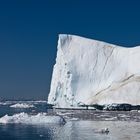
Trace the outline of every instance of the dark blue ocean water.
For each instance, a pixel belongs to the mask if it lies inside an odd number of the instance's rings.
[[[115,121],[94,121],[84,120],[70,119],[66,119],[67,123],[65,125],[53,124],[26,124],[22,123],[16,124],[17,123],[7,124],[0,124],[0,140],[139,140],[140,138],[140,124],[139,122]],[[38,102],[40,103],[34,102],[29,103],[32,104],[36,107],[34,108],[23,109],[11,108],[11,104],[16,104],[17,102],[5,102],[0,104],[0,117],[4,116],[5,114],[12,115],[23,112],[36,114],[40,112],[47,112],[48,110],[48,106],[46,102]],[[94,130],[99,130],[106,127],[108,127],[110,132],[107,134],[95,133],[96,131]]]

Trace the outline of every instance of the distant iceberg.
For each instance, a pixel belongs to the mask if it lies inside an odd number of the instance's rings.
[[[27,101],[21,100],[22,101],[18,100],[17,101],[15,100],[7,101],[9,100],[5,101],[0,101],[0,105],[7,105],[20,104],[41,104],[39,103],[47,104],[47,101],[45,100],[31,100]]]
[[[34,108],[35,106],[31,104],[22,103],[18,103],[13,105],[9,106],[12,108]]]
[[[56,106],[62,108],[68,108],[80,106],[80,104],[87,105],[98,104],[102,105],[105,104],[110,104],[115,103],[119,104],[126,103],[136,105],[140,104],[140,48],[139,46],[131,48],[127,48],[99,41],[73,35],[67,35],[63,34],[59,36],[56,63],[54,66],[51,84],[50,92],[48,98],[48,103]]]
[[[35,115],[30,115],[26,113],[22,112],[24,113],[15,114],[12,116],[10,116],[6,115],[0,118],[0,123],[4,123],[5,124],[10,123],[14,123],[29,124],[65,124],[66,122],[64,118],[60,116],[48,116],[47,113],[39,113]]]

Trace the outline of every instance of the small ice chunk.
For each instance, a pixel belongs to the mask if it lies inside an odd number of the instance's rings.
[[[13,105],[9,106],[12,108],[34,108],[35,106],[31,104],[22,103],[18,103]]]
[[[109,129],[108,128],[104,128],[100,130],[96,130],[95,133],[109,134],[107,133],[109,133]]]
[[[60,116],[48,116],[47,113],[39,113],[35,115],[30,115],[26,113],[22,112],[22,113],[15,114],[11,116],[6,115],[0,118],[0,123],[6,124],[9,123],[14,123],[29,124],[50,124],[48,123],[53,124],[65,124],[66,122],[64,118]]]

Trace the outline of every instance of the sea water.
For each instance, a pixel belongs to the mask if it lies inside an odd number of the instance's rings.
[[[34,123],[14,123],[15,119],[12,123],[0,123],[0,140],[139,140],[140,138],[140,122],[132,121],[95,121],[78,119],[76,118],[70,119],[65,116],[67,122],[66,123],[62,125],[57,123],[36,123],[34,120]],[[10,116],[21,113],[31,114],[34,115],[40,113],[47,113],[49,108],[47,104],[47,102],[36,102],[30,101],[32,102],[14,101],[15,102],[9,101],[11,102],[1,102],[0,105],[0,118],[6,115]],[[30,107],[24,108],[19,108],[21,107],[15,108],[9,106],[11,106],[18,103],[22,104],[21,103],[25,105],[30,104]],[[104,128],[108,128],[109,129],[109,133],[97,133],[97,130],[100,130]],[[31,107],[31,103],[33,107]],[[40,115],[40,119],[42,118]],[[25,119],[24,122],[26,121]]]

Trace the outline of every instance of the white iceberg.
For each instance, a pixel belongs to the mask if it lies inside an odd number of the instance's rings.
[[[25,108],[23,109],[28,108],[34,108],[35,106],[31,104],[22,103],[18,103],[10,106],[12,108]]]
[[[63,108],[70,107],[77,107],[81,103],[86,105],[99,104],[104,105],[102,104],[107,104],[118,103],[116,104],[126,103],[135,105],[140,104],[140,47],[126,48],[107,43],[73,35],[60,35],[58,42],[58,48],[56,62],[54,66],[51,84],[50,92],[48,98],[48,103],[55,105],[57,107]]]
[[[48,116],[47,113],[39,113],[35,115],[30,115],[26,113],[22,112],[23,113],[15,114],[12,116],[10,116],[6,115],[0,118],[0,123],[6,124],[10,123],[14,123],[29,124],[65,124],[66,122],[64,118],[60,116]]]

